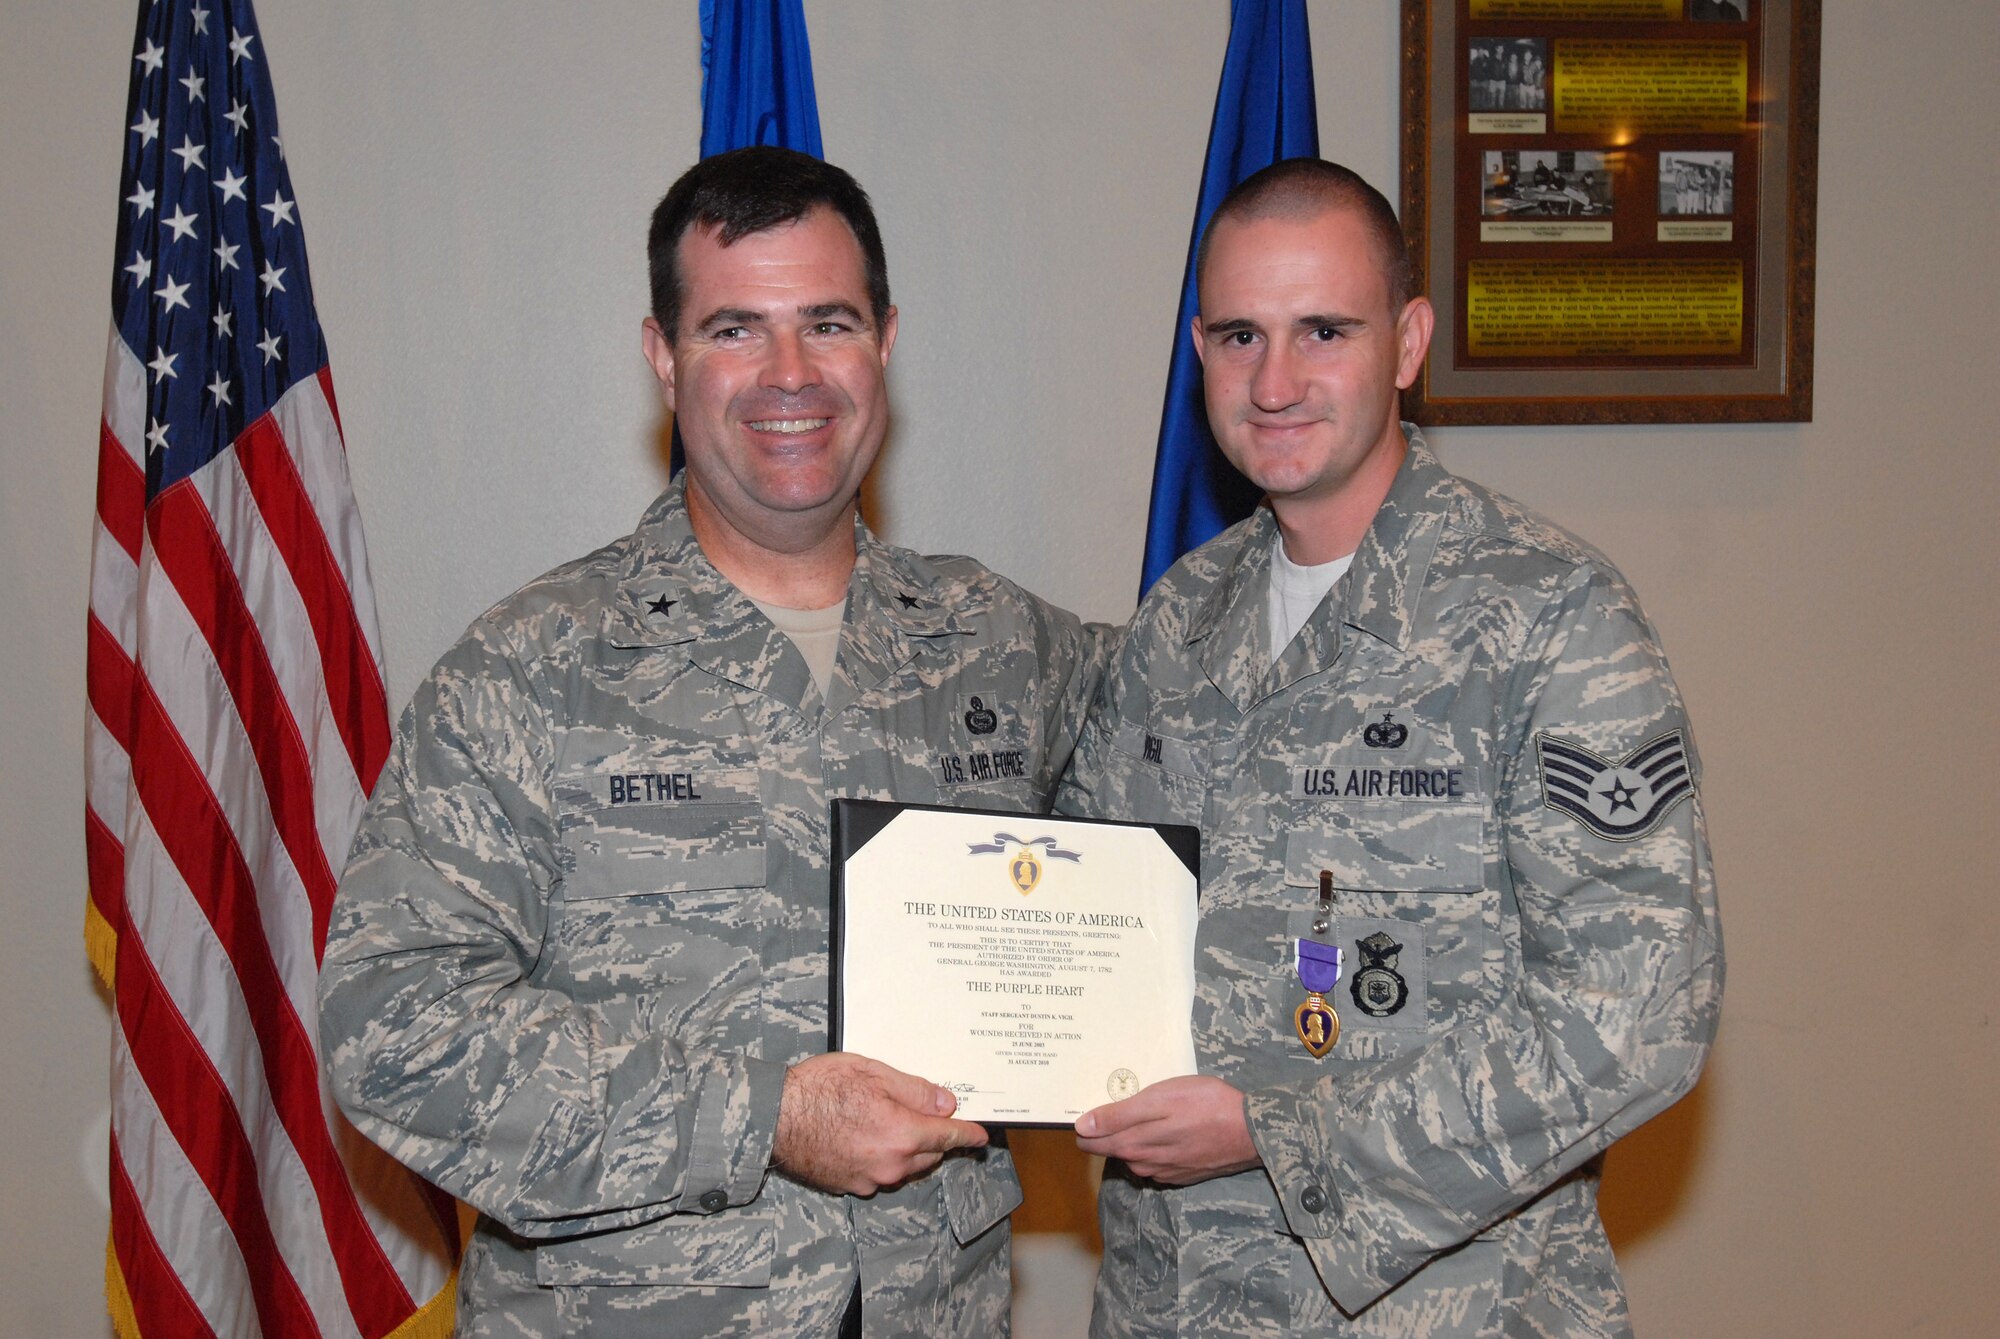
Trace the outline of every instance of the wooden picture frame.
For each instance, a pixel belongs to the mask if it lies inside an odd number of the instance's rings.
[[[1403,0],[1403,217],[1418,287],[1434,304],[1438,324],[1425,370],[1405,396],[1405,414],[1423,424],[1502,424],[1799,421],[1811,420],[1820,0]]]

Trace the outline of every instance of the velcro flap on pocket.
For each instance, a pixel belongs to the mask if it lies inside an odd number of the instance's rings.
[[[769,1285],[775,1253],[775,1234],[771,1223],[753,1214],[673,1215],[636,1228],[542,1244],[535,1252],[536,1278],[542,1286],[575,1285],[615,1286],[678,1285],[755,1287]]]
[[[1152,733],[1133,721],[1119,721],[1110,740],[1115,748],[1143,762],[1183,777],[1205,781],[1211,773],[1210,750],[1174,737]]]
[[[1375,802],[1349,805],[1288,833],[1286,847],[1286,883],[1314,887],[1322,870],[1331,871],[1335,886],[1346,889],[1417,893],[1478,891],[1483,887],[1485,812],[1479,804]]]
[[[1023,1193],[1010,1158],[991,1148],[980,1152],[950,1157],[942,1169],[945,1209],[953,1235],[961,1245],[971,1242],[1023,1203]]]
[[[558,784],[563,845],[572,865],[564,896],[571,900],[763,885],[766,875],[764,823],[755,768],[700,773],[631,771]]]

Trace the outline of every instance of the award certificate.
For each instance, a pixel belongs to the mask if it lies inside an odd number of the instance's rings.
[[[859,1053],[953,1089],[961,1118],[998,1125],[1068,1125],[1085,1111],[1167,1078],[1196,1072],[1191,1030],[1200,837],[1191,827],[1106,822],[866,801],[834,801],[832,1036],[834,1048]]]

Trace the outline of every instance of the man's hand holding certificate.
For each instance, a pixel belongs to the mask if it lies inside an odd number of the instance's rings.
[[[958,1117],[988,1123],[1069,1125],[1081,1113],[1166,1078],[1196,1072],[1190,1031],[1199,836],[1191,829],[841,800],[835,806],[834,1045],[938,1082],[958,1095]]]

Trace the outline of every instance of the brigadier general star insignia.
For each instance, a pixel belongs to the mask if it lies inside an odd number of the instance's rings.
[[[1578,744],[1541,733],[1536,738],[1542,788],[1547,806],[1575,818],[1594,834],[1612,841],[1631,841],[1650,834],[1694,788],[1685,730],[1676,729],[1645,743],[1618,760],[1609,760]]]
[[[678,602],[663,595],[647,602],[647,607],[653,612],[663,616],[669,615],[672,606]]]
[[[896,597],[904,610],[916,609],[920,602],[917,598],[906,593],[898,593]]]

